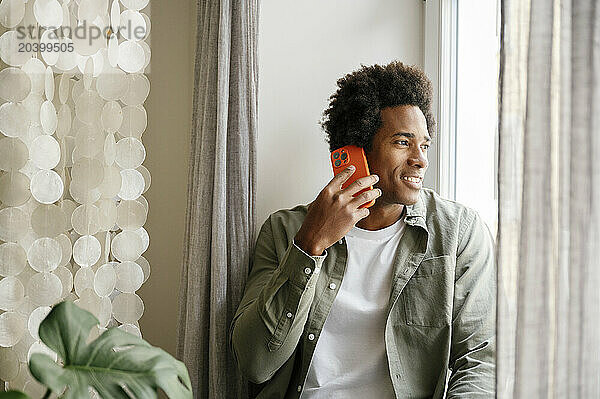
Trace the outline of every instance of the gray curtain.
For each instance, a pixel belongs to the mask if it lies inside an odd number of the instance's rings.
[[[501,89],[499,179],[498,286],[498,331],[497,398],[600,398],[600,85],[600,6],[597,0],[502,0],[503,38],[501,57]]]
[[[255,239],[255,206],[258,68],[257,59],[258,1],[198,0],[198,6],[194,93],[184,255],[181,281],[177,355],[188,367],[196,398],[241,398],[247,396],[247,385],[239,375],[232,359],[227,340],[229,325],[242,295]]]

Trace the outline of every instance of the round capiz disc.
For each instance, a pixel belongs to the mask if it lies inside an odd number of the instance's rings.
[[[104,166],[104,178],[102,183],[98,189],[100,190],[102,198],[113,198],[119,194],[121,190],[122,184],[122,176],[119,169],[116,165]]]
[[[132,323],[138,321],[144,313],[144,305],[141,299],[137,294],[129,293],[121,293],[114,298],[112,302],[113,312],[115,319],[121,323]]]
[[[91,158],[81,158],[73,165],[72,172],[72,178],[73,182],[78,183],[85,184],[88,189],[98,188],[104,179],[104,167],[99,160]]]
[[[15,310],[20,305],[24,298],[25,289],[23,285],[19,279],[15,277],[4,277],[0,282],[0,309],[6,311],[10,311]]]
[[[25,99],[31,91],[31,81],[28,75],[19,68],[9,67],[0,71],[0,98],[10,102],[19,102]]]
[[[67,102],[70,90],[70,78],[69,74],[64,73],[60,75],[59,92],[59,100],[61,104],[65,104]]]
[[[35,304],[43,306],[52,306],[60,300],[62,291],[62,285],[60,279],[52,273],[48,272],[41,272],[33,275],[29,280],[26,289],[27,294],[30,300]]]
[[[149,45],[144,41],[139,41],[141,42],[138,42],[142,47],[144,51],[145,55],[145,59],[144,63],[143,70],[150,64],[151,58],[151,50]]]
[[[150,273],[150,265],[146,258],[144,256],[140,256],[135,262],[136,263],[142,268],[144,275],[144,282],[146,282],[149,277]]]
[[[32,93],[39,95],[43,94],[45,90],[45,79],[46,67],[40,59],[36,58],[31,58],[23,65],[22,69],[30,78],[32,84],[31,89]]]
[[[25,14],[25,0],[3,0],[0,4],[0,24],[7,28],[12,28],[17,26],[22,20]],[[7,379],[0,377],[0,379],[7,381]]]
[[[94,68],[93,58],[89,56],[87,57],[82,57],[80,60],[86,63],[85,64],[83,70],[84,89],[86,90],[90,90],[92,83]]]
[[[112,305],[110,299],[98,296],[93,288],[88,288],[82,292],[79,299],[75,301],[77,305],[93,314],[99,321],[100,326],[106,326],[111,317]]]
[[[141,196],[135,200],[139,202],[145,207],[147,214],[149,210],[149,205],[147,200],[144,196]]]
[[[46,100],[41,106],[40,113],[40,121],[45,134],[49,135],[53,134],[56,130],[57,126],[57,115],[56,110],[53,104],[50,100]]]
[[[148,79],[144,74],[137,73],[127,75],[127,89],[121,100],[125,104],[131,106],[135,106],[143,104],[147,98],[149,94],[150,90],[150,83]]]
[[[115,68],[118,66],[119,52],[119,44],[117,36],[114,34],[109,37],[107,53],[109,64],[111,67]]]
[[[57,268],[60,263],[62,255],[62,251],[59,243],[55,239],[47,237],[43,237],[33,242],[33,243],[29,249],[27,256],[30,266],[35,270],[39,272],[49,272]]]
[[[66,104],[62,104],[59,109],[57,119],[57,124],[56,135],[59,139],[69,135],[71,129],[72,121],[72,112],[70,106]]]
[[[63,266],[59,266],[58,268],[53,271],[53,272],[61,281],[62,286],[61,299],[66,297],[73,289],[73,276],[71,271],[67,267]]]
[[[140,139],[143,133],[147,126],[147,114],[145,109],[141,106],[127,106],[123,108],[123,119],[119,132],[122,136],[127,137],[134,137]]]
[[[0,57],[8,66],[22,66],[32,57],[33,53],[25,51],[20,51],[20,46],[24,44],[32,42],[24,38],[15,30],[10,30],[0,36]],[[23,47],[27,50],[27,46]]]
[[[105,38],[103,34],[98,35],[98,30],[102,31],[102,27],[98,25],[91,20],[79,20],[75,29],[79,28],[80,29],[91,30],[93,26],[96,30],[94,35],[89,34],[81,35],[74,35],[72,36],[75,52],[81,56],[90,56],[96,54],[99,50],[105,46]]]
[[[28,323],[28,330],[32,337],[38,340],[40,339],[39,334],[39,327],[41,323],[46,317],[50,312],[52,308],[48,306],[41,306],[33,310],[29,316]]]
[[[42,104],[44,103],[43,96],[32,91],[28,97],[21,103],[25,108],[27,112],[27,116],[32,126],[40,126],[40,130],[44,135],[43,129],[41,129],[41,121],[40,117]]]
[[[0,314],[0,346],[5,347],[12,347],[21,339],[26,327],[26,317],[19,313],[15,312],[7,312]]]
[[[95,276],[95,272],[89,267],[82,267],[75,273],[74,282],[74,286],[76,294],[81,297],[82,293],[87,289],[93,289],[94,280]]]
[[[6,382],[9,382],[13,380],[18,376],[20,365],[19,360],[14,348],[6,348],[0,347],[0,379]]]
[[[101,196],[101,191],[97,188],[90,189],[86,182],[82,182],[72,181],[69,187],[69,191],[73,199],[80,204],[92,203],[97,201]]]
[[[80,0],[78,10],[78,19],[83,20],[83,19],[94,20],[100,13],[107,12],[102,6],[106,7],[107,1],[89,0]]]
[[[140,12],[133,10],[129,9],[122,12],[120,18],[120,28],[119,32],[125,40],[139,41],[144,39],[146,35],[146,23],[143,17]]]
[[[51,237],[55,237],[67,230],[67,221],[65,213],[60,207],[54,204],[41,204],[35,208],[31,216],[31,225],[34,232],[40,236]]]
[[[141,332],[139,328],[133,324],[127,323],[126,323],[119,326],[117,327],[128,333],[138,337],[141,338],[142,336]]]
[[[130,73],[134,73],[140,71],[144,67],[145,59],[145,53],[143,48],[137,41],[127,40],[119,44],[118,66],[126,72]]]
[[[99,211],[100,231],[109,231],[114,227],[117,222],[117,207],[116,203],[113,199],[109,198],[98,200],[97,204]]]
[[[101,245],[97,238],[91,235],[84,235],[78,239],[75,243],[73,247],[73,258],[77,264],[83,267],[88,267],[93,265],[100,259],[101,253]]]
[[[95,124],[99,119],[104,102],[97,92],[90,90],[85,90],[76,98],[75,107],[76,115],[82,122],[86,123]]]
[[[52,169],[56,167],[60,160],[60,146],[57,140],[53,137],[49,135],[42,135],[33,140],[29,152],[30,158],[34,165],[42,169]]]
[[[102,110],[101,117],[102,128],[110,133],[116,132],[121,126],[123,120],[123,116],[122,109],[118,102],[114,101],[108,101],[104,106]],[[112,138],[114,141],[114,136]]]
[[[0,240],[7,242],[16,242],[20,239],[25,236],[29,228],[30,218],[23,210],[12,207],[8,207],[0,210]]]
[[[50,49],[54,50],[54,48],[60,46],[60,40],[55,30],[47,30],[42,33],[40,40],[40,48]],[[60,51],[41,51],[42,57],[47,65],[51,66],[55,65],[58,61],[60,55]]]
[[[58,174],[52,170],[40,170],[31,178],[30,188],[32,196],[41,203],[46,204],[50,204],[59,200],[63,192],[63,182]]]
[[[73,228],[78,234],[85,235],[95,235],[99,230],[100,225],[99,220],[99,209],[96,205],[90,204],[83,204],[76,208],[73,213],[71,220]]]
[[[6,277],[11,276],[16,276],[24,270],[26,265],[27,259],[26,252],[19,244],[7,242],[0,245],[0,276]]]
[[[76,146],[80,155],[85,157],[92,158],[99,154],[103,150],[105,138],[97,126],[89,125],[82,125],[78,130],[75,139]]]
[[[120,171],[122,182],[121,189],[118,194],[121,199],[126,200],[134,200],[138,198],[142,193],[144,189],[145,184],[144,179],[141,173],[136,170],[132,169],[126,169]]]
[[[144,193],[150,188],[151,184],[151,175],[149,171],[145,166],[142,165],[135,169],[138,171],[142,174],[144,178],[145,186],[143,192]]]
[[[59,243],[61,247],[62,255],[60,266],[64,266],[68,265],[71,259],[72,255],[72,243],[70,239],[65,233],[59,235],[55,238]]]
[[[144,225],[146,221],[147,215],[145,208],[140,202],[133,200],[122,200],[117,208],[117,225],[123,230],[136,230]]]
[[[55,65],[59,70],[66,71],[70,71],[77,66],[77,53],[73,51],[60,51],[58,60]],[[73,42],[69,37],[64,37],[60,39],[61,48],[69,48],[73,46]]]
[[[111,251],[114,257],[121,262],[128,261],[134,261],[140,257],[143,252],[143,242],[140,236],[133,231],[122,231],[115,236],[111,244]]]
[[[117,276],[115,288],[120,291],[126,293],[132,293],[138,290],[141,286],[144,280],[144,275],[141,267],[134,262],[130,261],[126,261],[117,264],[114,268]]]
[[[56,28],[61,26],[63,22],[63,13],[61,4],[56,0],[35,0],[33,9],[34,15],[39,24],[44,27],[52,27]]]
[[[48,101],[52,101],[54,97],[55,88],[54,75],[52,68],[52,67],[48,66],[46,69],[45,80],[45,94]]]
[[[117,142],[116,147],[116,162],[122,169],[135,169],[141,165],[145,159],[146,153],[144,146],[141,141],[134,137],[125,137]]]
[[[94,283],[94,289],[97,295],[101,297],[108,297],[112,293],[115,288],[116,283],[117,279],[117,275],[112,264],[108,263],[98,268],[95,274]]]
[[[36,353],[46,355],[50,357],[54,361],[56,361],[58,357],[56,353],[40,341],[35,341],[31,346],[28,352],[28,360],[30,360],[31,356]],[[26,383],[24,387],[24,392],[31,396],[38,397],[46,392],[46,388],[35,380],[31,380]]]
[[[148,5],[149,1],[150,0],[121,0],[121,2],[126,8],[134,10],[140,10],[144,8]]]
[[[19,206],[25,204],[29,199],[31,195],[29,188],[30,182],[28,177],[24,173],[13,170],[6,173],[0,177],[0,202],[7,206]]]
[[[128,87],[128,79],[126,73],[117,68],[112,68],[101,73],[96,82],[96,88],[100,96],[107,101],[117,100],[124,96]]]
[[[18,137],[26,135],[30,120],[27,108],[21,103],[6,102],[0,106],[0,132],[9,137]]]
[[[19,138],[11,137],[7,137],[0,139],[0,169],[5,171],[21,169],[27,162],[29,154],[28,148]]]
[[[149,236],[145,228],[141,227],[133,231],[141,237],[143,244],[142,253],[144,252],[148,249],[149,245]]]

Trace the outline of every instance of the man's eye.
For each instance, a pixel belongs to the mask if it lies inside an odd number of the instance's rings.
[[[421,146],[426,150],[428,150],[430,147],[430,145],[426,145],[428,144]]]
[[[408,145],[408,141],[406,140],[398,140],[393,143],[396,144]]]

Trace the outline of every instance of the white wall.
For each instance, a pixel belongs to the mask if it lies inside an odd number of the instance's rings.
[[[361,64],[384,64],[396,59],[411,65],[423,66],[423,0],[309,0],[301,1],[279,0],[261,0],[259,39],[259,109],[258,142],[257,230],[271,212],[311,202],[333,176],[329,159],[328,145],[318,123],[331,95],[335,92],[337,79],[359,68]]]

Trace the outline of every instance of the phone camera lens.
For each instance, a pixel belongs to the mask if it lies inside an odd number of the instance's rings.
[[[333,157],[334,159],[338,159],[339,157],[339,152],[334,152]]]
[[[342,162],[338,159],[339,160],[335,160],[334,163],[336,167],[339,167],[341,163]]]
[[[348,157],[347,153],[342,153],[341,155],[341,159],[344,160]]]

